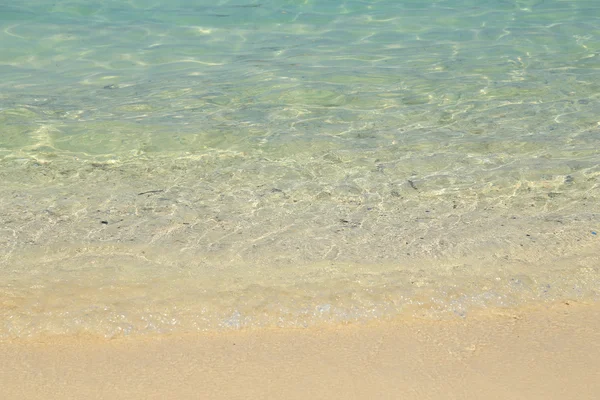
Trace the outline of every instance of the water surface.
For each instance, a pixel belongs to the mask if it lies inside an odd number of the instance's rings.
[[[34,0],[24,5],[0,4],[0,338],[34,337],[46,334],[94,334],[107,336],[268,326],[299,327],[416,315],[429,318],[463,317],[477,307],[511,307],[564,300],[597,301],[600,284],[600,151],[600,5],[591,0],[291,1],[190,1],[60,1]]]

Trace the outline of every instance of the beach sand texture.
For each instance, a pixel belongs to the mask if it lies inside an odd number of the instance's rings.
[[[354,399],[597,399],[600,393],[600,306],[572,303],[563,303],[535,309],[486,313],[464,319],[447,321],[411,320],[316,329],[232,331],[224,334],[178,335],[133,340],[125,339],[104,340],[55,338],[33,343],[5,343],[0,346],[0,386],[3,399]]]

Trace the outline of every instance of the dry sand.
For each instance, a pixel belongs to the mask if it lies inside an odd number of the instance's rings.
[[[562,304],[526,310],[494,312],[451,321],[420,321],[416,320],[302,330],[264,330],[198,335],[171,336],[103,341],[88,339],[49,339],[42,343],[0,343],[0,399],[387,399],[600,399],[600,305]]]

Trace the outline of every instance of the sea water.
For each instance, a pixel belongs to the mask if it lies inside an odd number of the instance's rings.
[[[560,301],[598,301],[600,286],[600,4],[597,0],[33,0],[0,4],[0,339],[33,338],[50,334],[115,336],[264,327],[305,327],[416,316],[424,318],[462,318],[475,309],[516,307]]]

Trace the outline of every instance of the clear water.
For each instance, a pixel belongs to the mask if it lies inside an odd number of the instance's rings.
[[[428,318],[462,317],[478,307],[510,307],[563,300],[598,301],[600,282],[600,4],[595,0],[383,0],[377,1],[207,0],[67,1],[31,0],[23,4],[0,2],[0,339],[23,338],[49,334],[113,336],[268,326],[299,327],[416,315]]]

